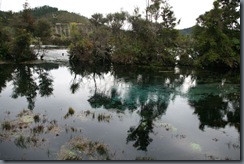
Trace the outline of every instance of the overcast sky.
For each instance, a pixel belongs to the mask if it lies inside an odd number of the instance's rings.
[[[28,0],[31,8],[38,7],[45,5],[48,5],[53,7],[57,7],[58,9],[65,10],[72,12],[78,13],[89,18],[92,14],[96,13],[101,13],[105,14],[116,12],[121,10],[127,11],[132,15],[134,7],[139,7],[142,12],[146,6],[146,0]],[[175,28],[181,29],[193,26],[196,22],[196,18],[200,15],[212,9],[212,4],[214,0],[168,0],[169,4],[173,7],[173,10],[177,19],[181,19],[181,23]],[[0,0],[0,9],[4,11],[10,11],[8,10],[17,11],[22,10],[25,0]]]

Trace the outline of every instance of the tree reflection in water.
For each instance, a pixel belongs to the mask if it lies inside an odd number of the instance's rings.
[[[233,80],[233,76],[230,74],[212,73],[213,74],[204,72],[198,72],[190,70],[181,70],[179,69],[175,72],[168,70],[163,71],[155,70],[126,67],[114,66],[112,70],[107,67],[99,67],[95,66],[92,70],[89,66],[87,70],[84,66],[78,71],[77,66],[75,70],[74,69],[75,74],[79,74],[83,78],[88,78],[93,79],[94,83],[93,95],[88,100],[90,104],[93,108],[98,108],[126,110],[127,109],[131,111],[135,110],[139,111],[140,120],[137,126],[131,126],[128,132],[127,143],[134,142],[133,146],[139,150],[147,151],[148,145],[152,142],[152,138],[150,138],[150,133],[153,133],[153,121],[157,118],[162,116],[166,111],[170,100],[174,100],[177,95],[187,98],[190,106],[194,107],[194,114],[198,115],[200,124],[198,129],[203,130],[205,126],[212,128],[223,128],[227,125],[234,125],[240,133],[240,96],[238,96],[238,78]],[[110,71],[114,79],[113,83],[110,87],[103,90],[104,87],[99,88],[96,83],[96,77],[101,77]],[[222,79],[230,79],[237,85],[233,86],[223,84],[224,80]]]
[[[188,100],[190,106],[194,107],[194,114],[198,115],[199,121],[199,129],[202,130],[207,126],[215,129],[224,128],[228,125],[234,126],[240,133],[240,93],[239,74],[231,72],[233,73],[228,72],[224,74],[222,73],[216,74],[214,71],[211,76],[205,72],[205,73],[197,75],[198,80],[198,84],[194,87],[189,89],[187,96]]]
[[[228,125],[233,126],[240,132],[240,80],[238,75],[197,71],[178,69],[174,72],[172,68],[146,69],[137,67],[109,65],[98,65],[94,66],[81,64],[71,64],[69,65],[70,73],[73,77],[70,87],[70,91],[73,95],[78,92],[81,85],[88,83],[93,86],[89,89],[92,95],[87,99],[92,108],[99,108],[124,110],[137,111],[140,118],[137,125],[131,126],[128,130],[127,138],[126,139],[127,143],[133,142],[133,146],[139,150],[147,151],[148,146],[152,141],[150,134],[154,133],[154,127],[153,123],[157,118],[161,118],[166,112],[169,102],[174,100],[177,94],[188,100],[189,104],[194,110],[194,114],[198,116],[199,120],[199,129],[202,130],[207,127],[218,129],[223,128]],[[0,93],[6,86],[7,82],[13,81],[13,91],[12,98],[26,97],[29,109],[33,110],[38,92],[41,97],[47,97],[53,94],[53,78],[49,75],[49,70],[60,68],[58,64],[47,64],[43,65],[0,65]]]
[[[110,72],[111,68],[111,66],[110,64],[102,65],[94,65],[82,63],[70,62],[70,67],[69,67],[71,75],[75,74],[74,75],[74,79],[73,77],[70,88],[72,94],[75,94],[78,90],[80,88],[80,84],[82,83],[83,78],[92,79],[93,79],[95,86],[94,85],[95,90],[95,94],[97,89],[96,81],[96,77],[102,78],[104,74]]]
[[[14,66],[13,65],[5,64],[0,64],[0,94],[5,87],[6,89],[6,84],[9,80],[10,82],[12,78],[12,74],[14,70]]]
[[[1,69],[1,74],[6,75],[0,77],[5,77],[5,79],[1,79],[1,84],[0,88],[2,89],[2,88],[6,87],[6,82],[12,80],[13,84],[13,89],[12,98],[17,99],[15,98],[22,97],[26,97],[28,104],[28,109],[33,110],[35,107],[35,103],[38,91],[41,97],[47,97],[51,95],[52,95],[53,89],[53,80],[51,76],[50,78],[48,71],[59,67],[59,66],[55,64],[51,64],[43,63],[45,64],[33,65],[1,65],[1,68],[8,68],[7,69]],[[13,69],[8,69],[9,68],[11,68]]]
[[[109,88],[103,87],[97,88],[96,80],[95,76],[101,77],[110,70],[105,67],[99,68],[91,70],[91,69],[86,70],[84,65],[78,67],[83,72],[77,72],[77,66],[73,73],[75,73],[74,78],[77,78],[77,74],[78,75],[85,78],[89,78],[93,79],[94,83],[93,95],[88,99],[90,105],[94,108],[98,108],[103,107],[106,109],[114,109],[125,110],[127,109],[131,111],[138,110],[140,115],[141,119],[136,127],[132,126],[128,132],[127,143],[134,141],[133,146],[140,150],[146,151],[148,145],[152,142],[152,138],[149,137],[151,132],[153,134],[153,120],[165,113],[169,102],[172,91],[171,86],[167,85],[167,86],[162,85],[161,82],[166,82],[165,77],[166,78],[170,78],[173,83],[175,77],[179,77],[179,75],[175,75],[169,72],[165,72],[170,76],[166,76],[162,79],[161,77],[155,76],[155,74],[151,72],[140,72],[142,71],[126,67],[118,67],[114,66],[111,74],[114,78],[113,82]],[[101,74],[97,73],[96,70],[101,70],[104,72]],[[137,70],[140,74],[134,74]],[[108,90],[101,90],[101,88],[105,88]],[[127,94],[123,94],[124,91]],[[135,72],[129,70],[134,70]]]
[[[206,126],[219,129],[219,128],[223,128],[227,125],[234,125],[237,129],[239,133],[240,131],[240,108],[238,104],[241,102],[237,100],[239,99],[237,96],[235,100],[228,99],[228,97],[232,98],[233,94],[228,94],[227,97],[223,97],[216,95],[210,95],[205,98],[198,101],[192,101],[188,103],[195,108],[194,114],[198,115],[200,123],[199,128],[199,129],[204,130],[205,126]]]
[[[139,114],[140,114],[141,119],[138,126],[136,127],[131,127],[128,132],[127,143],[131,141],[135,141],[136,142],[132,145],[139,150],[147,151],[147,147],[153,140],[153,139],[149,137],[150,133],[153,133],[153,121],[156,117],[160,116],[165,113],[166,110],[168,105],[164,102],[153,102],[151,99],[147,104],[143,105],[142,104],[141,110]]]
[[[31,110],[33,110],[35,106],[35,100],[37,93],[38,87],[35,81],[34,80],[33,73],[33,69],[30,68],[32,67],[24,66],[20,66],[15,70],[13,78],[13,91],[12,98],[18,98],[18,96],[22,96],[21,97],[25,96],[28,102],[28,108]]]

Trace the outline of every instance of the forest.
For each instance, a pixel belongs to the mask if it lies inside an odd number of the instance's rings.
[[[37,59],[37,55],[30,45],[35,45],[34,47],[50,44],[67,46],[70,53],[70,61],[72,62],[107,65],[112,63],[126,65],[161,66],[173,66],[177,65],[184,66],[198,67],[206,69],[229,69],[238,70],[240,67],[240,1],[236,0],[215,0],[213,3],[213,8],[199,16],[196,21],[196,25],[189,29],[184,31],[175,29],[176,25],[181,22],[174,15],[173,8],[167,0],[151,0],[145,9],[135,8],[132,15],[123,10],[105,15],[98,13],[94,13],[90,19],[75,13],[64,11],[54,7],[46,6],[31,8],[27,1],[23,6],[23,10],[17,13],[10,11],[6,12],[0,11],[0,61],[20,63],[18,62],[28,61]],[[55,25],[58,23],[67,23],[70,28],[70,36],[55,33]]]

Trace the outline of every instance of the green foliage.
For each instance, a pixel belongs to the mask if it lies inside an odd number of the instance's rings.
[[[71,13],[66,11],[61,10],[57,10],[59,9],[55,7],[52,7],[45,5],[46,6],[38,7],[31,9],[31,12],[33,16],[36,20],[42,19],[46,19],[53,24],[58,23],[63,23],[78,22],[86,24],[89,23],[88,19],[85,17],[75,13]]]
[[[161,24],[163,28],[168,29],[173,29],[178,23],[179,25],[180,20],[178,20],[177,24],[176,21],[176,17],[174,16],[174,12],[172,10],[172,6],[169,5],[167,1],[164,1],[163,3],[161,15],[162,19],[163,20]]]
[[[170,53],[170,49],[177,47],[177,40],[179,36],[179,32],[173,28],[177,23],[174,14],[169,5],[166,1],[152,1],[152,4],[147,9],[150,16],[157,20],[162,19],[161,23],[153,22],[152,19],[148,20],[143,19],[139,13],[139,9],[136,8],[133,15],[130,15],[126,12],[122,11],[108,14],[104,17],[103,15],[98,13],[94,14],[90,20],[93,26],[89,28],[88,32],[80,31],[75,27],[71,26],[71,36],[72,44],[70,45],[71,59],[91,62],[98,61],[102,61],[126,64],[161,65],[175,65],[175,54]],[[131,29],[127,31],[123,30],[126,21],[131,24]],[[112,54],[111,51],[111,47],[115,47]],[[162,11],[167,9],[167,11]]]
[[[239,68],[240,66],[240,22],[237,20],[240,19],[240,2],[236,0],[228,1],[218,0],[213,3],[214,7],[213,9],[200,16],[197,20],[197,25],[194,29],[194,38],[196,41],[195,48],[198,53],[197,61],[201,66],[206,67],[210,67]]]
[[[180,34],[183,35],[191,35],[192,33],[193,27],[188,27],[190,28],[185,28],[180,30]]]
[[[20,61],[31,60],[35,59],[35,55],[34,54],[30,48],[31,40],[31,34],[29,33],[24,29],[19,29],[21,30],[18,30],[15,37],[13,41],[13,46],[11,50],[11,54],[13,55],[14,60],[18,62]]]
[[[40,37],[43,42],[45,39],[49,39],[51,36],[51,27],[52,27],[50,22],[46,19],[39,19],[35,24],[35,29],[34,34],[36,37]]]
[[[178,54],[179,58],[178,62],[177,60],[178,65],[185,66],[194,66],[196,58],[195,52],[193,47],[194,41],[194,40],[191,35],[181,35],[179,39],[178,37],[178,43],[179,45],[177,49],[176,50],[176,54]]]
[[[16,15],[10,12],[6,13],[4,19],[9,20],[9,22],[7,22],[6,27],[4,27],[0,26],[0,33],[1,37],[0,46],[0,59],[5,60],[13,60],[17,62],[35,59],[35,56],[31,50],[30,47],[32,37],[32,33],[34,30],[34,21],[31,14],[29,6],[27,2],[23,5],[24,9],[20,14],[16,16]],[[13,23],[14,19],[12,18],[14,18],[18,20],[14,23]],[[13,25],[13,27],[9,26]]]
[[[31,40],[31,34],[29,33],[24,29],[20,29],[17,31],[16,32],[14,37],[12,37],[10,32],[8,30],[4,29],[0,29],[0,35],[2,39],[1,38],[0,45],[0,59],[5,60],[14,60],[17,62],[26,60],[30,60],[35,59],[35,55],[33,53],[30,48]]]
[[[57,23],[63,23],[78,22],[86,24],[89,24],[89,20],[86,18],[75,13],[71,13],[66,11],[58,11],[56,12],[50,13],[46,13],[46,14],[36,18],[37,20],[40,19],[44,18],[51,22],[52,22],[53,25]]]
[[[145,18],[139,13],[139,8],[135,8],[133,14],[131,15],[124,11],[110,13],[105,16],[99,13],[93,14],[90,20],[78,14],[72,13],[48,6],[38,7],[31,10],[27,2],[23,5],[24,10],[18,13],[6,12],[0,11],[0,33],[1,37],[0,46],[0,60],[14,60],[19,61],[35,59],[35,57],[28,47],[34,40],[41,44],[45,44],[68,45],[71,53],[70,59],[92,63],[110,63],[108,62],[127,64],[158,65],[175,65],[176,62],[180,65],[189,66],[197,66],[217,68],[240,68],[240,2],[237,0],[228,1],[224,0],[216,0],[213,4],[213,9],[200,16],[197,20],[197,24],[192,28],[179,31],[174,28],[181,21],[176,19],[172,6],[166,0],[149,0],[145,12]],[[55,23],[67,23],[67,27],[70,27],[70,36],[55,34],[54,29]],[[124,28],[127,21],[130,27],[125,31]],[[181,59],[176,61],[176,55]],[[181,36],[180,31],[184,35],[186,32],[186,36]]]
[[[66,11],[58,10],[60,11],[51,14],[47,14],[42,17],[45,17],[50,21],[54,23],[61,23],[59,22],[63,23],[78,22],[86,24],[89,24],[89,20],[85,17],[75,13],[71,13],[67,11]]]
[[[0,27],[0,39],[1,37],[0,44],[0,60],[7,60],[11,59],[10,52],[10,47],[11,49],[10,44],[11,40],[10,33],[9,31]]]
[[[109,53],[110,49],[109,48],[109,37],[110,35],[109,30],[106,26],[102,25],[90,26],[81,28],[80,29],[76,23],[72,23],[71,26],[71,34],[70,32],[71,38],[71,43],[69,47],[70,52],[71,54],[70,59],[73,61],[80,61],[92,63],[106,63],[111,62],[111,57]],[[94,19],[90,20],[96,24]],[[93,15],[93,17],[97,17],[95,16]]]
[[[105,25],[103,24],[107,21],[106,20],[103,16],[104,15],[100,13],[96,13],[94,14],[93,14],[91,19],[90,20],[91,23],[96,27],[100,26],[101,25]]]
[[[33,17],[37,19],[38,18],[42,17],[44,15],[56,12],[58,11],[58,8],[56,8],[45,5],[46,6],[38,7],[37,7],[31,10],[32,12]]]
[[[114,33],[117,33],[123,26],[127,17],[128,13],[127,13],[123,11],[120,12],[112,13],[111,13],[107,15],[105,21],[106,19],[106,24],[112,29]]]
[[[153,3],[146,8],[147,14],[146,16],[147,20],[143,19],[139,13],[139,9],[136,8],[133,15],[128,17],[128,21],[132,24],[132,32],[128,33],[127,40],[125,40],[123,46],[126,46],[121,50],[126,50],[123,52],[128,54],[130,63],[142,64],[171,65],[175,64],[174,60],[175,56],[168,51],[169,50],[177,46],[177,38],[180,36],[177,30],[173,29],[176,24],[176,19],[171,8],[167,2],[168,1],[162,1],[158,0],[151,2]],[[164,17],[164,12],[170,12],[170,16]],[[160,24],[157,22],[161,20]],[[124,53],[121,51],[120,54]]]
[[[5,26],[7,26],[11,24],[11,21],[15,20],[14,19],[14,13],[11,11],[6,12],[2,11],[0,11],[0,25]]]
[[[13,41],[19,29],[24,29],[32,35],[32,44],[39,44],[37,45],[46,44],[64,45],[68,46],[70,43],[70,38],[62,36],[55,34],[55,30],[53,29],[56,23],[66,23],[68,24],[72,22],[82,23],[82,25],[89,25],[90,23],[88,19],[78,14],[60,10],[49,6],[37,7],[31,10],[27,1],[24,5],[24,10],[16,13],[11,12],[4,12],[0,11],[0,26],[4,26],[10,28],[9,32],[11,32],[10,37]],[[7,44],[11,48],[13,44]]]
[[[24,8],[24,9],[21,13],[20,22],[21,20],[20,24],[20,28],[24,28],[25,29],[29,32],[33,32],[34,30],[34,20],[32,16],[30,6],[29,8],[29,3],[27,2],[25,2],[23,6]]]

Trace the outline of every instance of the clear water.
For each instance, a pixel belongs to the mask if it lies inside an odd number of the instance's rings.
[[[76,136],[80,136],[106,144],[111,155],[111,159],[120,160],[151,159],[160,160],[240,160],[240,74],[231,72],[225,73],[213,72],[180,68],[158,68],[152,69],[139,67],[121,66],[95,66],[73,65],[64,60],[56,62],[50,60],[37,63],[16,65],[4,64],[0,65],[0,160],[54,160],[59,159],[58,155],[63,145]],[[36,123],[25,129],[14,131],[4,129],[4,122],[16,120],[23,109],[35,114],[45,115],[49,121],[55,120],[60,130],[54,133],[48,132],[35,134],[37,138],[46,140],[37,145],[30,142],[16,142],[20,134],[24,136],[33,135],[28,129],[33,127]],[[74,115],[66,117],[69,107],[74,108]],[[99,115],[110,116],[105,119],[98,118]]]

